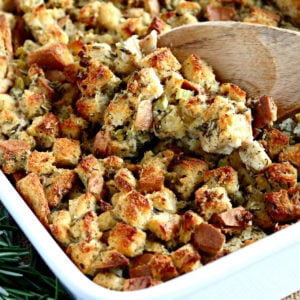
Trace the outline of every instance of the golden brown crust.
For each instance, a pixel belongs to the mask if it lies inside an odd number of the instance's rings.
[[[28,53],[27,61],[29,65],[36,64],[42,68],[51,69],[63,70],[67,66],[73,62],[73,59],[65,43],[57,43],[47,44],[43,46],[36,50],[32,51]]]
[[[45,195],[43,187],[39,178],[35,173],[30,173],[25,177],[21,179],[17,182],[16,187],[18,191],[21,195],[37,216],[43,225],[48,228],[50,213],[48,202]]]

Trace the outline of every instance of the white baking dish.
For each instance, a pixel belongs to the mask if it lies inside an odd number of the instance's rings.
[[[1,171],[0,172],[0,199],[9,212],[53,272],[76,299],[87,300],[96,300],[141,299],[145,300],[150,299],[206,299],[235,299],[265,299],[280,299],[295,291],[300,289],[300,262],[299,258],[300,248],[300,223],[291,226],[218,260],[199,269],[157,286],[142,290],[130,292],[121,292],[111,291],[95,284],[78,270],[31,211]]]

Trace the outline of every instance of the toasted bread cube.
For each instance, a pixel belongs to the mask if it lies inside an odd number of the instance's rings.
[[[48,224],[50,215],[50,211],[49,207],[44,191],[42,184],[38,176],[34,173],[29,173],[28,175],[16,182],[16,186],[17,190],[29,206],[34,212],[38,218],[45,227],[48,227]]]
[[[279,24],[280,19],[280,15],[276,13],[269,10],[263,9],[256,6],[250,8],[250,16],[248,16],[242,21],[250,23],[256,23],[265,25],[269,26],[273,26],[277,27]]]
[[[128,257],[134,257],[142,254],[145,246],[146,238],[146,234],[145,232],[130,225],[124,223],[118,222],[112,229],[109,233],[108,242],[109,246],[114,248],[121,253]]]
[[[141,101],[142,100],[152,100],[158,98],[162,95],[163,91],[163,87],[158,76],[156,74],[154,69],[152,68],[142,68],[139,72],[134,72],[127,84],[127,91],[135,96],[139,96]]]
[[[26,124],[24,120],[18,113],[13,110],[5,109],[3,109],[0,113],[0,132],[5,135],[7,136],[11,136],[12,135]]]
[[[29,120],[35,117],[43,115],[45,112],[49,110],[49,104],[45,95],[42,91],[34,90],[25,90],[20,101],[20,107],[22,111],[26,116]]]
[[[190,241],[195,228],[198,225],[204,221],[202,217],[193,211],[191,210],[187,210],[180,218],[179,237],[180,242],[187,244]]]
[[[53,114],[49,112],[43,116],[37,117],[33,119],[32,124],[28,127],[27,131],[30,135],[34,137],[36,141],[38,146],[43,149],[47,149],[51,148],[56,138],[58,137],[59,133],[59,119]]]
[[[61,132],[61,136],[64,137],[71,139],[80,139],[80,137],[83,133],[84,129],[86,129],[88,125],[87,126],[87,121],[82,118],[72,114],[66,119],[60,122],[59,127]]]
[[[231,200],[230,200],[224,187],[216,187],[210,188],[206,185],[201,186],[195,193],[195,204],[198,211],[201,216],[207,221],[211,218],[213,214],[217,214],[225,211],[232,208]]]
[[[181,67],[180,63],[178,61],[175,56],[171,53],[170,49],[166,48],[160,48],[155,51],[154,52],[149,54],[143,58],[141,62],[141,66],[145,68],[153,68],[157,74],[159,78],[164,78],[171,74],[173,70],[174,71],[178,71]]]
[[[153,114],[153,108],[152,101],[150,100],[144,100],[138,103],[137,110],[134,122],[134,129],[143,131],[152,129],[154,117]]]
[[[141,161],[141,164],[143,168],[147,167],[156,166],[160,169],[165,170],[167,170],[171,163],[175,155],[175,153],[171,150],[167,150],[169,149],[157,153],[155,156],[154,153],[152,151],[148,151],[144,153],[144,155]]]
[[[69,245],[72,241],[72,237],[70,233],[71,221],[71,216],[68,210],[57,210],[51,213],[50,222],[49,228],[50,228],[51,233],[60,244],[65,247]]]
[[[95,211],[96,209],[96,199],[92,194],[88,193],[84,194],[83,194],[78,197],[74,199],[70,199],[69,202],[69,209],[72,219],[78,219],[82,217],[83,215],[89,211]]]
[[[221,186],[225,188],[228,194],[232,194],[236,193],[239,189],[238,174],[231,166],[223,166],[225,167],[221,167],[211,170],[207,170],[204,174],[204,181],[205,183],[209,188]]]
[[[30,146],[27,142],[19,140],[11,139],[12,140],[0,141],[0,164],[2,167],[3,172],[7,174],[11,174],[19,170],[21,170],[25,169],[27,158],[30,152]]]
[[[55,158],[55,164],[59,167],[73,167],[77,165],[79,161],[81,154],[80,140],[73,140],[65,138],[56,138],[53,145],[53,154]]]
[[[267,153],[271,159],[274,159],[282,150],[284,151],[285,146],[288,146],[290,137],[281,131],[273,127],[269,127],[265,129],[264,139],[263,137],[262,143]]]
[[[300,143],[296,143],[298,144],[291,145],[283,148],[281,153],[279,155],[279,160],[283,162],[286,161],[288,161],[295,166],[299,168],[300,166]]]
[[[97,269],[107,269],[115,267],[124,266],[128,266],[129,264],[129,259],[121,253],[114,249],[108,249],[110,250],[105,250],[100,252],[98,256],[93,263],[93,267]]]
[[[147,229],[149,230],[160,239],[164,241],[170,241],[175,238],[178,234],[179,229],[180,217],[178,214],[171,214],[167,212],[159,212],[155,214],[153,214],[153,215],[149,221],[148,220]]]
[[[182,72],[185,78],[200,85],[205,88],[205,90],[212,92],[216,92],[218,90],[219,86],[218,82],[216,81],[215,76],[211,67],[198,56],[196,55],[191,55],[183,62],[182,67]]]
[[[177,198],[173,191],[165,187],[163,187],[160,191],[156,191],[150,194],[147,194],[147,198],[150,199],[153,204],[154,208],[160,211],[165,211],[171,213],[176,213],[177,211]]]
[[[170,256],[169,255],[159,254],[154,254],[150,261],[150,267],[151,273],[153,278],[160,281],[166,281],[173,278],[177,277],[179,275]]]
[[[287,190],[283,189],[279,190],[281,191],[265,193],[265,197],[266,207],[268,213],[274,222],[286,223],[298,219],[300,214],[298,206],[299,200],[295,203],[291,198],[290,200],[290,196]]]
[[[98,240],[101,238],[102,234],[98,227],[97,217],[96,213],[92,211],[87,211],[80,219],[76,219],[71,225],[70,230],[73,238],[77,241],[85,241],[89,242],[93,239]]]
[[[118,85],[119,81],[119,80],[110,69],[102,64],[96,64],[95,62],[91,62],[85,74],[84,78],[77,81],[77,84],[80,90],[85,96],[89,97],[93,97],[96,93],[97,91],[101,91],[103,88],[110,87],[114,87]]]
[[[107,231],[111,229],[115,226],[117,222],[111,210],[109,210],[102,213],[98,216],[98,227],[100,231]]]
[[[87,191],[88,192],[92,194],[96,197],[98,198],[102,196],[104,180],[103,178],[104,170],[103,163],[102,163],[96,159],[93,155],[88,155],[82,159],[75,169],[85,187]]]
[[[208,107],[205,112],[200,130],[199,134],[201,145],[204,151],[211,153],[230,154],[235,149],[240,147],[244,143],[249,143],[253,140],[251,122],[251,113],[249,108],[242,102],[237,102],[228,98],[218,95],[217,95]]]
[[[177,173],[178,180],[174,187],[175,191],[180,194],[181,198],[184,200],[188,200],[195,190],[196,187],[203,181],[205,172],[208,168],[208,164],[204,161],[200,159],[189,157],[181,159],[173,165],[172,171]]]
[[[139,188],[142,193],[150,193],[162,190],[162,189],[164,185],[164,172],[159,166],[154,165],[150,166],[147,166],[141,169],[140,176],[138,183]]]
[[[76,168],[76,171],[85,187],[89,186],[88,185],[88,182],[90,177],[93,172],[96,172],[102,175],[104,174],[104,170],[105,170],[103,165],[96,157],[91,154],[82,158],[82,159],[79,163]]]
[[[0,22],[1,26],[0,31],[0,93],[6,93],[6,92],[11,85],[13,83],[8,79],[9,71],[10,67],[9,66],[10,59],[12,58],[13,54],[11,31],[9,23],[9,21],[6,15],[2,13],[0,13]]]
[[[136,188],[137,182],[136,184],[136,179],[132,173],[131,171],[126,168],[121,168],[121,169],[117,171],[114,177],[114,180],[117,188],[122,192],[127,193]]]
[[[119,291],[123,291],[125,279],[113,273],[107,272],[98,272],[94,278],[93,277],[93,282],[105,288],[112,290]]]
[[[29,172],[33,172],[39,175],[51,174],[51,173],[56,170],[54,165],[55,159],[52,152],[42,152],[35,150],[33,151],[32,151],[28,157],[26,167],[26,171]]]
[[[82,7],[79,11],[78,16],[78,21],[82,23],[84,23],[90,26],[95,27],[98,25],[98,18],[94,17],[99,15],[98,14],[101,5],[100,1],[95,1],[91,3],[88,3]]]
[[[171,255],[172,260],[176,268],[180,274],[187,273],[197,269],[202,266],[201,259],[201,258],[198,252],[193,246],[193,245],[189,243],[172,252]]]
[[[63,70],[67,66],[73,62],[73,58],[67,46],[63,43],[52,43],[44,45],[36,50],[29,52],[27,59],[29,65],[37,64],[40,68],[51,69]]]
[[[55,207],[60,203],[64,196],[66,196],[71,190],[76,179],[76,174],[74,170],[63,169],[59,169],[49,178],[47,178],[44,184],[45,186],[45,194],[48,201],[50,207]]]
[[[99,94],[101,93],[96,93],[95,97],[82,97],[76,101],[76,108],[79,115],[85,120],[89,122],[97,124],[103,121],[104,116],[107,105],[108,100],[106,96]]]
[[[120,25],[122,14],[119,8],[115,6],[112,2],[110,2],[104,3],[106,2],[102,3],[101,4],[98,11],[98,16],[97,21],[99,24],[99,26],[103,27],[109,30],[117,30]]]
[[[251,141],[253,142],[245,143],[240,147],[239,152],[240,157],[243,162],[246,166],[246,167],[251,169],[255,171],[261,171],[270,166],[272,162],[262,145],[257,141]]]
[[[23,17],[27,26],[29,27],[36,41],[43,45],[50,43],[60,43],[67,44],[69,39],[67,33],[60,27],[57,20],[65,16],[64,10],[47,9],[45,5],[42,4],[31,8],[27,10]]]
[[[133,259],[131,267],[129,271],[130,277],[132,278],[144,276],[150,276],[156,280],[161,281],[166,281],[173,278],[178,276],[178,273],[170,256],[165,254],[159,254],[145,253]]]
[[[116,51],[117,57],[114,62],[114,67],[115,71],[121,74],[128,75],[133,72],[137,69],[142,58],[142,54],[139,42],[137,35],[131,33],[136,29],[136,25],[140,24],[142,21],[137,18],[128,18],[122,25],[120,29],[120,34],[127,36],[124,40],[116,44]]]
[[[66,252],[70,257],[71,259],[80,270],[82,272],[85,274],[90,275],[94,275],[96,270],[92,267],[92,265],[94,261],[99,254],[99,252],[105,249],[105,245],[95,239],[93,239],[89,241],[80,241],[76,243],[72,243],[67,247]]]
[[[113,214],[119,219],[131,225],[141,229],[144,229],[148,221],[152,215],[152,205],[150,201],[146,197],[135,190],[131,190],[130,192],[126,193],[121,193],[115,194],[112,200],[114,206],[113,210]]]
[[[288,162],[284,162],[280,163],[272,163],[264,172],[266,176],[268,181],[271,185],[274,190],[287,189],[295,186],[297,182],[298,174],[297,170],[293,165]]]
[[[133,114],[130,102],[127,95],[125,95],[121,94],[121,95],[117,94],[112,101],[108,104],[104,118],[106,124],[108,125],[117,126],[121,126],[127,123],[131,119]]]
[[[232,100],[244,102],[246,101],[246,92],[240,88],[240,87],[232,83],[222,83],[220,87],[220,92]]]

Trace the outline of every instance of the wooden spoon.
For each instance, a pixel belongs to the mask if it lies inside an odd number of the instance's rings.
[[[272,96],[278,108],[278,119],[281,119],[292,114],[300,110],[300,32],[278,28],[261,25],[240,22],[220,21],[214,22],[202,22],[195,24],[178,27],[159,36],[158,43],[158,47],[170,47],[174,54],[181,62],[191,54],[196,54],[208,62],[213,68],[218,79],[223,82],[231,82],[237,84],[247,92],[248,96],[255,97],[265,95]]]

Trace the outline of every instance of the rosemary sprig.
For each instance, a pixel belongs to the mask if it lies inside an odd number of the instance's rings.
[[[19,229],[16,225],[11,225],[9,221],[9,215],[5,209],[0,205],[0,300],[4,300],[47,299],[47,300],[72,299],[60,283],[43,263],[38,255],[30,245],[22,246],[16,238]]]

